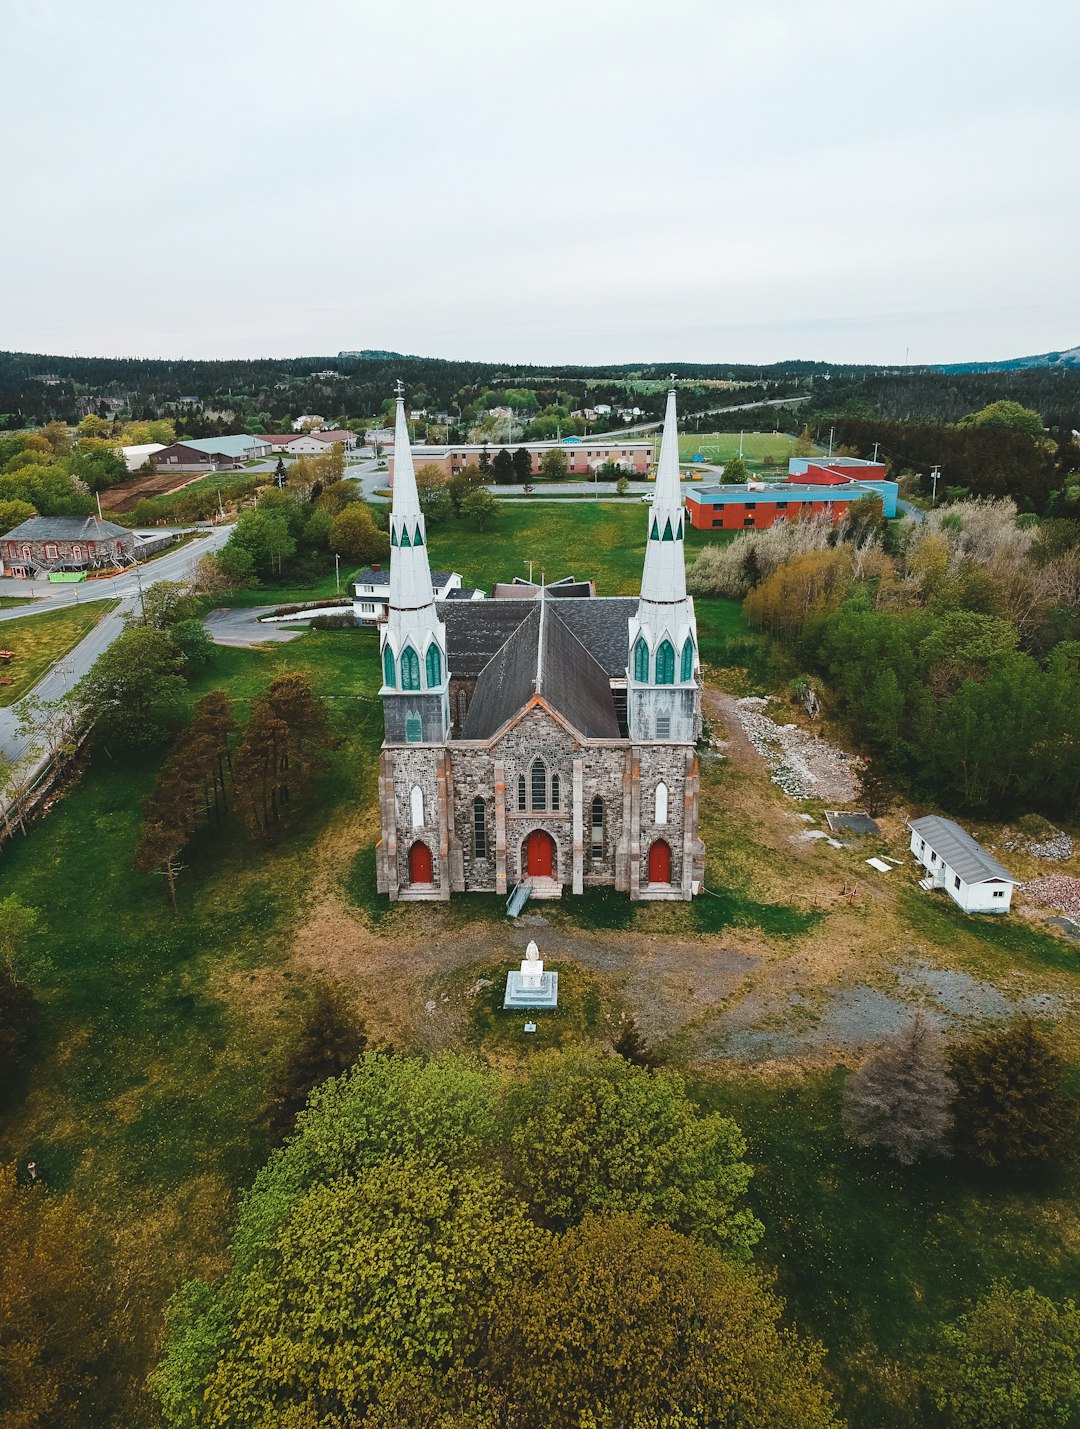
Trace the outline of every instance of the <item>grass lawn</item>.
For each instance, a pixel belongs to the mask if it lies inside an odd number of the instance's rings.
[[[742,436],[743,455],[749,466],[757,468],[766,465],[786,464],[797,438],[782,432],[748,432]],[[708,434],[681,434],[679,440],[680,459],[686,462],[699,452],[707,462],[724,463],[739,454],[740,438],[738,431]]]
[[[2,596],[0,599],[0,609],[6,609],[19,607],[30,604],[34,604],[38,598],[32,596],[22,597]]]
[[[112,600],[97,600],[4,622],[0,629],[0,647],[14,651],[15,657],[10,664],[0,667],[0,674],[13,680],[11,685],[0,686],[0,707],[10,706],[23,697],[54,663],[62,658],[82,640],[104,615],[116,607],[119,602]]]

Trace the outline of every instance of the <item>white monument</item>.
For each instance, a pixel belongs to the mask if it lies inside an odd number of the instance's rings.
[[[519,970],[511,970],[508,974],[503,1008],[512,1009],[555,1009],[558,1005],[558,972],[546,971],[535,942],[530,941]]]

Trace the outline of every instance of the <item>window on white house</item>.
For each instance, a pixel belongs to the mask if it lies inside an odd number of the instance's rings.
[[[936,852],[932,851],[931,854],[931,863],[936,863],[937,859]]]
[[[959,890],[961,883],[960,877],[954,877],[954,888]]]
[[[993,898],[1005,898],[1005,892],[1001,890],[994,890],[992,894]]]

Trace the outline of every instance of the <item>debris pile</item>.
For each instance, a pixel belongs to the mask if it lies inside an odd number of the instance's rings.
[[[1051,874],[1019,885],[1019,891],[1027,902],[1037,907],[1052,908],[1068,914],[1080,915],[1080,879],[1061,874]]]
[[[1024,839],[1018,836],[1005,841],[1004,846],[1009,851],[1023,850],[1037,859],[1049,861],[1065,861],[1072,857],[1074,850],[1074,842],[1071,836],[1061,831],[1050,828],[1049,832],[1037,838]]]
[[[769,702],[769,697],[745,697],[736,701],[739,719],[748,740],[770,767],[772,781],[791,797],[797,799],[819,798],[844,803],[855,801],[860,791],[858,771],[863,761],[834,747],[817,734],[812,734],[793,724],[779,725],[765,715],[764,708]]]

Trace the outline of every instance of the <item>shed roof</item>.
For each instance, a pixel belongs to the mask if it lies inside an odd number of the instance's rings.
[[[5,534],[3,539],[34,541],[48,540],[83,541],[98,541],[131,535],[130,530],[111,522],[92,517],[49,517],[35,516],[28,519]]]
[[[1020,881],[1012,875],[969,834],[954,821],[940,816],[930,815],[908,821],[909,827],[928,843],[931,847],[965,883],[971,884],[991,880],[1003,881],[1015,884]]]

